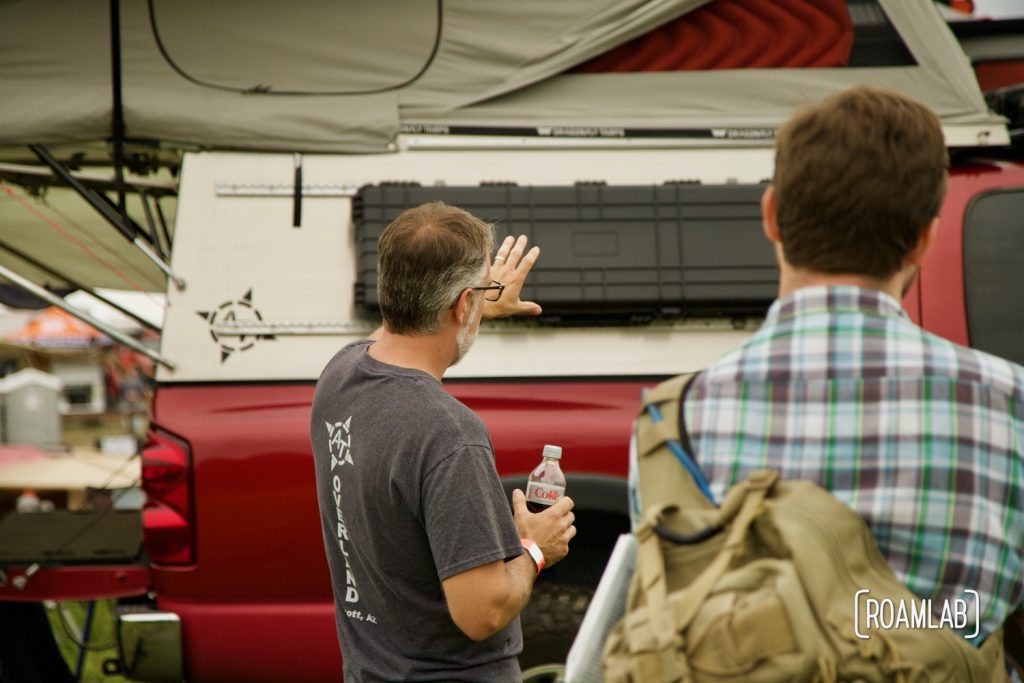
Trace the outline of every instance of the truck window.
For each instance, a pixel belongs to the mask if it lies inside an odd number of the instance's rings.
[[[980,195],[968,205],[964,223],[964,279],[968,334],[971,346],[1024,365],[1024,297],[1019,296],[1024,261],[1024,190],[999,190]]]

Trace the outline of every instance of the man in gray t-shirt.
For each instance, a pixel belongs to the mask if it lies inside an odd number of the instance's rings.
[[[497,474],[488,433],[480,419],[441,388],[441,376],[468,351],[482,317],[540,312],[537,304],[519,301],[519,291],[539,252],[536,247],[525,254],[525,238],[505,240],[491,267],[492,229],[462,210],[434,202],[402,213],[382,234],[379,245],[378,288],[384,324],[370,339],[346,345],[327,365],[317,385],[311,419],[311,435],[324,540],[334,591],[336,616],[346,681],[519,681],[517,657],[523,646],[518,614],[527,601],[538,569],[563,557],[575,532],[569,498],[536,516],[527,511],[521,491],[513,494],[514,516],[509,509]],[[538,559],[523,551],[529,545]]]

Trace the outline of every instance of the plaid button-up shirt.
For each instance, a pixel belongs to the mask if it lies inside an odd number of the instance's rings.
[[[869,288],[807,287],[775,302],[762,326],[747,342],[712,365],[694,381],[683,408],[695,460],[707,476],[716,499],[755,468],[778,468],[782,478],[814,480],[865,519],[883,556],[909,590],[939,609],[945,600],[966,599],[971,606],[965,635],[975,632],[973,598],[965,589],[979,592],[981,622],[976,646],[1024,599],[1024,368],[984,353],[954,344],[914,326],[893,298]]]

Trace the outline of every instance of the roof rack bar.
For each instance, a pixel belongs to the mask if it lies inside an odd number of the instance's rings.
[[[37,165],[30,165],[0,162],[0,177],[16,184],[24,186],[35,185],[54,185],[62,187],[60,177],[56,177],[52,169]],[[136,178],[126,182],[126,188],[132,191],[145,191],[156,197],[176,194],[175,183],[168,181],[140,178]],[[102,191],[116,189],[115,182],[111,177],[95,173],[76,171],[69,171],[71,175],[93,190]]]
[[[62,180],[79,194],[86,202],[141,251],[182,291],[186,285],[184,280],[173,273],[169,265],[155,254],[136,233],[136,229],[115,210],[110,207],[93,192],[71,174],[69,170],[53,157],[43,145],[37,144],[32,144],[28,147],[39,159],[53,170]]]
[[[176,367],[173,363],[158,353],[148,348],[136,340],[122,333],[69,304],[59,297],[40,286],[25,278],[4,266],[0,265],[0,275],[31,293],[37,297],[46,301],[99,330],[119,343],[150,358],[155,362],[173,371]]]
[[[78,289],[85,292],[140,324],[156,332],[161,332],[161,327],[149,321],[135,313],[127,309],[89,287],[78,282],[68,276],[56,271],[34,258],[1,240],[0,247],[33,267]]]

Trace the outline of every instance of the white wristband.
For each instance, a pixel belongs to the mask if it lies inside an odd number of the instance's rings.
[[[539,575],[545,564],[544,556],[541,550],[535,541],[525,538],[520,540],[523,547],[527,552],[535,564]]]

